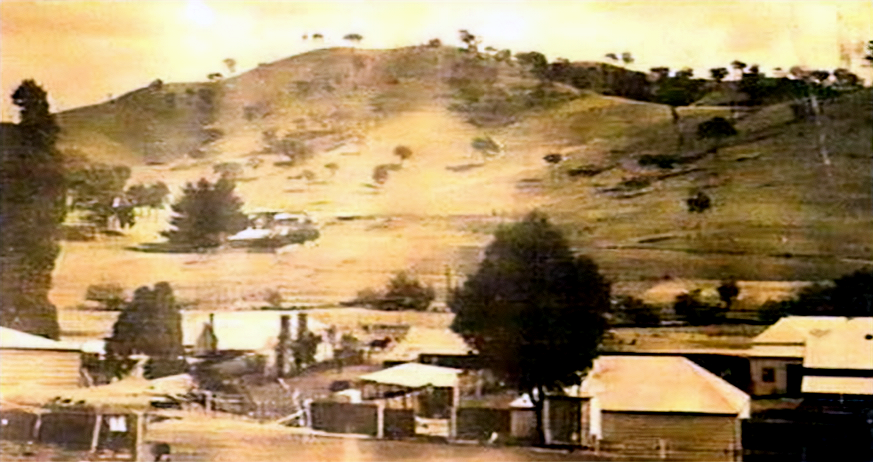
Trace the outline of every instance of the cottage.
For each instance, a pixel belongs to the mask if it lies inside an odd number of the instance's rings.
[[[441,366],[462,368],[469,360],[472,355],[472,350],[465,342],[462,337],[447,328],[427,328],[415,326],[411,326],[395,345],[386,352],[382,359],[386,365],[395,365],[407,362],[418,362]]]
[[[788,316],[781,319],[759,335],[753,341],[753,345],[749,352],[751,387],[751,395],[756,396],[800,396],[801,386],[807,340],[812,332],[827,331],[841,325],[847,321],[844,317],[798,316]]]
[[[694,460],[735,460],[741,448],[741,420],[750,417],[750,398],[745,393],[687,359],[679,357],[605,356],[595,360],[592,370],[580,386],[580,395],[591,395],[589,432],[605,450],[651,458],[663,458],[680,456]]]
[[[53,340],[0,326],[0,389],[0,393],[4,398],[20,393],[28,393],[36,389],[67,389],[79,387],[81,380],[81,350],[79,345]]]

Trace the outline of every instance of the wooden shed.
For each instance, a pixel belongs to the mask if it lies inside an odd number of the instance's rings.
[[[750,417],[750,397],[743,392],[684,357],[606,356],[595,360],[592,370],[581,386],[581,391],[592,396],[590,411],[590,434],[600,440],[601,449],[630,456],[654,459],[672,459],[716,461],[741,460],[741,420]]]
[[[6,397],[29,393],[36,389],[68,389],[78,387],[80,383],[81,351],[79,345],[49,339],[0,326],[0,394]]]

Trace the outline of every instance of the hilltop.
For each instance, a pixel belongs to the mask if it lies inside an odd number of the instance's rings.
[[[817,128],[811,121],[796,121],[789,102],[747,109],[737,116],[726,106],[693,105],[677,109],[685,143],[680,150],[669,106],[606,95],[544,80],[518,62],[478,57],[454,48],[421,46],[390,50],[320,49],[219,80],[195,83],[156,83],[105,103],[60,113],[61,146],[97,161],[131,165],[134,182],[166,181],[176,193],[186,181],[215,176],[215,164],[230,162],[243,166],[237,188],[248,209],[307,210],[327,224],[318,248],[304,250],[293,258],[306,274],[306,286],[349,295],[397,270],[412,267],[432,282],[441,283],[446,265],[462,273],[473,269],[480,249],[496,226],[538,207],[551,215],[579,250],[591,254],[615,281],[631,285],[664,277],[808,280],[832,278],[870,263],[873,217],[870,174],[871,90],[865,89],[840,96],[827,104],[823,124],[832,165],[824,165],[817,147]],[[738,132],[713,153],[711,141],[696,139],[696,125],[715,116],[734,118]],[[166,214],[141,221],[124,240],[109,247],[156,239],[166,224]],[[293,274],[278,266],[252,275],[251,285],[284,284],[290,291],[303,290]],[[81,273],[110,279],[119,260],[108,253]],[[73,269],[62,261],[56,278],[68,302],[84,283],[62,274]],[[212,268],[180,277],[189,284],[216,271],[236,285],[248,280],[227,269]],[[712,207],[702,214],[689,213],[685,200],[699,190],[711,197]],[[126,255],[124,262],[147,260],[168,269],[178,257]],[[475,138],[490,138],[500,146],[499,153],[473,149]],[[385,185],[373,184],[372,171],[378,165],[391,166]],[[410,147],[413,156],[401,164],[392,150],[399,145]],[[641,165],[644,156],[672,159],[665,166]],[[560,154],[562,161],[554,166],[543,161],[546,154]],[[338,216],[366,218],[360,225],[335,220]],[[152,282],[147,271],[125,284]],[[348,273],[361,279],[348,288]],[[179,266],[180,275],[194,268]]]

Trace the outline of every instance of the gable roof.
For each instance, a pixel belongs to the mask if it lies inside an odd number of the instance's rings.
[[[0,349],[35,350],[76,351],[82,351],[79,345],[68,342],[57,341],[50,339],[9,328],[0,326]]]
[[[807,339],[803,364],[805,368],[816,369],[844,369],[873,371],[873,317],[860,317],[856,318],[842,318],[825,329],[814,329],[810,331]]]
[[[458,377],[464,371],[457,369],[410,362],[372,373],[363,375],[358,378],[363,381],[372,382],[389,385],[395,385],[410,388],[419,388],[427,386],[440,387],[454,387],[458,385]]]
[[[474,350],[467,345],[461,336],[447,328],[427,328],[411,326],[403,338],[385,354],[384,360],[413,361],[417,360],[420,354],[450,355],[465,355]]]
[[[776,323],[753,339],[753,344],[758,345],[803,345],[811,331],[819,329],[828,329],[843,323],[848,318],[842,317],[818,316],[788,316],[779,319]]]
[[[720,414],[718,415],[738,415],[741,419],[749,416],[750,399],[747,394],[685,358],[676,356],[601,356],[594,361],[593,367],[587,378],[582,382],[581,391],[596,397],[601,409],[605,411]]]

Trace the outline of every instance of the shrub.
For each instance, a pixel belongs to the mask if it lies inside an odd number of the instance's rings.
[[[125,302],[123,287],[116,283],[108,283],[106,284],[93,284],[88,286],[86,290],[85,300],[97,302],[101,304],[101,308],[110,311],[120,311]]]
[[[355,303],[377,309],[390,311],[407,310],[426,311],[435,298],[435,292],[432,286],[424,286],[417,278],[404,271],[400,271],[392,278],[383,292],[369,288],[359,292]]]

